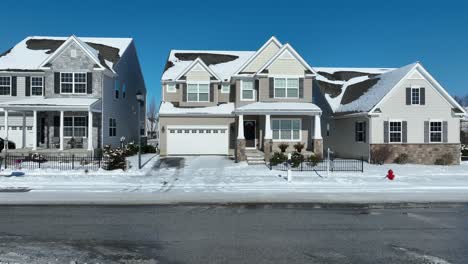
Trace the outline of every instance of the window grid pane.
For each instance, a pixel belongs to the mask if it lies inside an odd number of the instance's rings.
[[[11,82],[11,78],[9,77],[0,77],[0,95],[10,95]]]

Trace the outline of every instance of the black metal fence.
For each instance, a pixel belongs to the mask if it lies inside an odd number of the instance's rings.
[[[313,163],[309,161],[306,157],[303,162],[298,163],[294,164],[289,164],[285,162],[279,164],[273,165],[269,163],[270,170],[274,169],[279,170],[287,171],[289,166],[291,166],[291,170],[296,171],[327,171],[328,168],[332,172],[364,172],[364,159],[344,159],[322,160],[317,163]],[[329,163],[327,167],[327,162]]]
[[[97,170],[100,168],[105,168],[107,163],[107,159],[101,156],[81,155],[76,155],[72,154],[68,155],[31,154],[27,155],[11,154],[7,154],[3,157],[1,157],[1,164],[6,170],[7,168],[14,169],[39,169],[72,170]]]

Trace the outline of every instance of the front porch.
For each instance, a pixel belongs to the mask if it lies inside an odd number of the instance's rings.
[[[52,99],[47,99],[41,98],[43,103],[38,105],[26,104],[27,100],[15,102],[4,103],[0,105],[3,110],[3,126],[0,126],[0,136],[15,143],[16,149],[8,149],[7,143],[3,152],[8,151],[12,153],[24,154],[33,152],[44,153],[55,153],[59,152],[74,153],[88,153],[101,146],[101,114],[99,108],[93,106],[93,102],[98,101],[95,99],[89,102],[80,100],[84,105],[44,105]],[[63,98],[62,101],[70,101],[71,98]]]
[[[258,102],[235,109],[235,113],[237,117],[236,123],[237,127],[236,161],[243,161],[248,160],[249,153],[254,152],[251,150],[263,151],[263,161],[269,161],[273,152],[280,151],[279,144],[288,144],[287,152],[294,152],[294,144],[301,143],[305,145],[302,153],[314,153],[317,155],[323,155],[323,142],[321,132],[321,123],[320,119],[321,111],[318,107],[310,103],[262,103]],[[255,156],[258,156],[258,151]]]

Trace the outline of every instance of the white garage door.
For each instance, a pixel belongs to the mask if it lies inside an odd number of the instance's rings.
[[[204,126],[200,125],[201,126],[168,126],[167,131],[167,155],[227,155],[229,150],[229,145],[228,126],[212,126],[208,125]]]
[[[8,136],[8,140],[14,142],[16,146],[16,148],[21,148],[23,143],[23,127],[21,126],[9,126]],[[33,132],[31,128],[26,128],[26,142],[25,147],[32,147],[33,143],[32,141],[33,137]],[[5,139],[6,137],[6,133],[2,126],[2,128],[0,131],[0,137]]]

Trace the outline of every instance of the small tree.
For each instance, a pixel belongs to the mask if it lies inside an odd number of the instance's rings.
[[[104,165],[104,169],[109,170],[121,169],[124,170],[126,165],[125,156],[126,158],[125,152],[124,150],[119,148],[115,149],[111,149],[110,145],[106,145],[105,147],[104,145],[104,151],[103,155],[107,162],[105,166]]]

